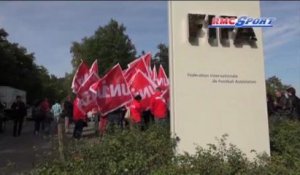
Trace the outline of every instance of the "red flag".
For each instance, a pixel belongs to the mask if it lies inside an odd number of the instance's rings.
[[[151,78],[154,83],[156,83],[157,76],[157,72],[156,67],[154,64],[153,70],[151,72]]]
[[[136,60],[130,64],[127,66],[129,66],[125,74],[126,81],[130,84],[130,82],[131,82],[134,75],[136,74],[137,70],[139,70],[145,74],[147,76],[149,76],[149,72],[143,59],[138,59]]]
[[[169,84],[169,82],[168,77],[167,77],[163,68],[162,65],[160,65],[159,70],[157,77],[157,84],[162,90],[166,90],[168,88]]]
[[[71,87],[74,93],[77,93],[79,89],[83,83],[87,78],[89,75],[89,69],[87,65],[82,61],[79,66],[73,78],[72,85]]]
[[[147,110],[150,106],[150,100],[152,96],[153,95],[154,95],[156,87],[155,83],[150,79],[142,72],[138,70],[133,79],[130,85],[130,89],[132,94],[136,95],[137,94],[141,95],[142,99],[142,102],[141,102],[144,109]]]
[[[95,73],[98,75],[98,64],[97,59],[96,59],[91,66],[89,70],[89,72],[90,74],[94,72]]]
[[[94,83],[98,81],[100,79],[96,73],[92,73],[82,85],[80,89],[78,91],[77,95],[79,99],[79,102],[81,110],[85,113],[86,113],[96,108],[96,109],[98,108],[96,100],[96,95],[89,90],[90,86]]]
[[[132,96],[129,89],[121,68],[119,64],[118,64],[112,68],[103,78],[92,85],[91,84],[90,90],[94,93],[95,93],[97,97],[96,98],[99,109],[102,115],[105,115],[123,106],[124,106],[131,101],[132,101]]]
[[[166,102],[169,107],[170,97],[170,92],[168,87],[162,94],[162,96],[166,101]]]
[[[76,97],[73,103],[73,115],[74,119],[78,119],[82,118],[85,114],[82,110],[80,105],[80,101],[79,98]]]
[[[150,76],[150,74],[149,74],[151,70],[150,68],[151,64],[151,54],[149,53],[147,54],[146,54],[135,60],[128,64],[128,71],[129,69],[133,69],[135,68],[140,70],[145,74],[148,76]]]
[[[128,68],[124,74],[124,76],[126,80],[128,83],[129,84],[136,72],[136,69],[133,67],[129,68]]]
[[[96,100],[96,96],[93,92],[89,91],[85,91],[82,95],[82,98],[78,98],[79,100],[79,106],[82,112],[86,114],[87,113],[90,111],[92,111],[94,109],[98,109],[97,101]]]
[[[85,81],[79,89],[77,93],[77,96],[80,98],[82,98],[82,94],[87,91],[89,91],[90,86],[95,83],[100,79],[98,75],[98,73],[97,75],[94,71],[93,73],[91,73],[87,79]]]

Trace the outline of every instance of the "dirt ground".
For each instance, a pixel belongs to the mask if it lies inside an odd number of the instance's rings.
[[[45,135],[42,132],[38,135],[34,135],[33,130],[34,126],[34,122],[30,121],[25,121],[23,125],[23,130],[20,137],[13,137],[13,125],[12,120],[6,124],[5,132],[0,133],[0,174],[7,175],[24,174],[24,172],[31,170],[49,151],[52,148],[53,144],[50,137]]]

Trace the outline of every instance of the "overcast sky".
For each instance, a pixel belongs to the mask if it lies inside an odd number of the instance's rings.
[[[72,2],[56,1],[39,1],[35,2],[7,1],[0,1],[0,28],[4,28],[9,34],[9,41],[16,42],[27,48],[29,52],[34,52],[37,64],[43,65],[48,69],[50,73],[62,77],[65,73],[71,71],[71,58],[70,49],[72,41],[80,41],[83,37],[92,35],[98,27],[107,24],[112,17],[125,25],[127,33],[137,48],[138,54],[143,50],[152,52],[153,54],[157,51],[156,46],[160,43],[168,44],[168,19],[167,2],[163,1],[149,1],[115,2],[93,1],[89,2],[79,1]],[[300,2],[295,1],[285,2],[279,2],[261,1],[261,16],[272,16],[278,18],[273,28],[267,28],[263,29],[264,35],[264,42],[265,64],[266,78],[276,74],[286,84],[291,84],[297,88],[299,95],[300,87]]]

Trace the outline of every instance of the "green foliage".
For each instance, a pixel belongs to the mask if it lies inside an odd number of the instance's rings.
[[[99,74],[104,75],[107,70],[108,70],[119,62],[122,68],[126,68],[128,63],[132,61],[135,57],[136,53],[135,47],[128,36],[125,33],[126,29],[125,26],[112,19],[107,25],[103,27],[99,27],[92,36],[83,38],[81,43],[77,42],[73,42],[73,44],[71,48],[71,52],[73,56],[72,63],[74,70],[76,70],[82,59],[90,66],[94,60],[98,59]]]
[[[273,161],[275,162],[272,162],[278,166],[276,167],[281,167],[285,168],[287,173],[284,174],[293,174],[293,172],[300,172],[300,122],[298,121],[293,121],[286,119],[283,120],[274,120],[270,121],[270,141]]]
[[[34,101],[36,99],[40,99],[46,97],[50,99],[58,99],[62,98],[66,94],[64,86],[60,86],[60,83],[65,80],[56,78],[54,75],[50,75],[45,67],[36,65],[35,60],[34,53],[28,53],[26,48],[20,46],[16,43],[12,43],[7,40],[8,33],[4,29],[0,29],[0,53],[1,57],[0,62],[0,68],[1,72],[0,77],[0,85],[10,86],[27,91],[27,100],[29,103]]]
[[[107,135],[102,139],[87,139],[79,141],[72,141],[68,143],[66,155],[67,161],[64,163],[57,160],[47,161],[36,168],[30,174],[105,174],[113,175],[116,174],[130,174],[177,175],[219,174],[226,175],[236,174],[239,175],[265,175],[300,174],[299,148],[300,138],[300,123],[296,121],[279,121],[270,123],[270,132],[272,157],[265,154],[257,154],[253,152],[254,158],[250,160],[235,146],[231,144],[227,144],[227,135],[223,135],[218,141],[218,144],[209,144],[207,149],[197,146],[195,154],[175,154],[176,143],[174,139],[170,139],[170,135],[167,129],[154,125],[144,132],[136,131],[120,131],[113,134]]]
[[[269,78],[266,81],[266,89],[267,93],[271,95],[273,98],[275,95],[275,90],[283,91],[287,89],[288,85],[284,85],[281,80],[277,77],[275,76],[273,76]]]
[[[170,137],[168,130],[158,126],[154,126],[144,132],[141,132],[136,130],[119,132],[114,134],[106,135],[102,140],[98,139],[91,141],[73,141],[68,144],[68,150],[66,154],[67,162],[63,163],[56,160],[46,163],[34,171],[33,174],[107,174],[111,175],[116,174],[148,174],[164,165],[166,166],[171,162],[173,155],[174,141]]]

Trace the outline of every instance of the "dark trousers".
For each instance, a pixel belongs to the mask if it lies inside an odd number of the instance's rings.
[[[122,129],[123,129],[123,120],[121,114],[111,114],[109,115],[108,116],[108,128],[109,132],[113,133],[114,132],[116,127]]]
[[[16,117],[14,120],[13,132],[13,136],[17,137],[15,136],[20,136],[22,130],[23,120],[24,122],[24,117]]]
[[[74,130],[73,133],[73,137],[77,139],[80,139],[82,134],[83,128],[87,125],[85,124],[87,123],[82,120],[78,120],[80,121],[76,121],[75,124]]]
[[[149,109],[148,111],[144,111],[142,115],[143,122],[142,129],[144,130],[148,129],[151,124],[154,123],[154,117],[151,113]]]
[[[1,117],[0,120],[0,133],[3,132],[3,123],[4,123]]]
[[[35,119],[35,121],[33,122],[35,122],[34,126],[34,130],[35,132],[39,132],[40,130],[41,123],[41,119]]]

